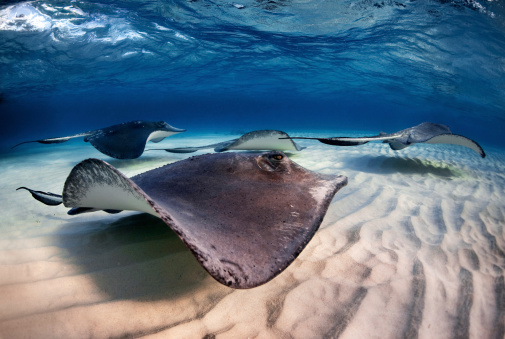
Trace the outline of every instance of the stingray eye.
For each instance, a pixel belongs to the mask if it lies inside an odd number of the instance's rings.
[[[276,152],[264,154],[263,155],[259,157],[257,161],[259,166],[264,170],[269,171],[269,172],[282,170],[285,166],[282,161],[284,157],[285,156],[281,153],[277,152]]]

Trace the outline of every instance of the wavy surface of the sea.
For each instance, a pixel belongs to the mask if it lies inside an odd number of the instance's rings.
[[[287,128],[401,129],[425,121],[445,123],[464,134],[469,132],[484,142],[500,144],[505,104],[505,8],[501,1],[446,0],[432,1],[304,1],[274,0],[208,1],[201,0],[141,1],[68,1],[3,2],[0,6],[0,87],[2,115],[5,119],[4,136],[11,139],[23,133],[29,134],[42,125],[47,132],[43,136],[91,129],[131,119],[163,119],[183,127],[224,129]]]

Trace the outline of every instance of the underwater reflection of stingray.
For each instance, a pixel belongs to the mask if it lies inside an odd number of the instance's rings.
[[[279,151],[260,154],[240,153],[208,154],[187,159],[140,174],[129,179],[108,163],[95,159],[87,159],[73,168],[65,183],[61,200],[66,207],[71,207],[70,215],[99,210],[115,213],[125,210],[141,211],[159,217],[177,233],[205,269],[220,283],[235,288],[252,288],[268,282],[285,269],[305,247],[319,227],[333,197],[348,182],[345,176],[325,175],[309,171],[293,162]],[[55,205],[55,194],[27,189],[35,196],[49,194],[50,204]]]
[[[482,147],[475,141],[466,137],[452,133],[448,126],[429,122],[424,122],[419,125],[412,127],[393,133],[386,133],[382,132],[378,135],[374,136],[354,137],[338,137],[324,138],[302,137],[291,137],[291,139],[314,139],[326,144],[340,146],[355,146],[365,144],[371,141],[381,141],[388,144],[394,150],[400,150],[417,143],[438,144],[447,144],[458,145],[470,148],[479,154],[483,159],[486,155]]]
[[[160,142],[166,137],[186,131],[183,129],[176,128],[163,121],[156,122],[144,121],[131,121],[91,131],[64,137],[60,137],[27,141],[18,144],[12,147],[12,149],[22,144],[34,142],[45,144],[61,143],[69,140],[73,138],[84,137],[84,142],[89,142],[100,152],[114,158],[121,159],[132,159],[140,157],[143,153],[147,141],[155,142]]]
[[[224,152],[230,150],[253,150],[257,151],[266,150],[291,151],[299,151],[305,148],[300,146],[291,140],[288,134],[282,131],[272,130],[257,130],[246,133],[239,138],[217,143],[201,146],[157,149],[147,149],[150,150],[165,150],[166,152],[177,153],[190,153],[205,149],[213,148],[215,152]]]

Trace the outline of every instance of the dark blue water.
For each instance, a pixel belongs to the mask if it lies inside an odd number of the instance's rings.
[[[0,2],[0,110],[2,119],[0,144],[3,150],[20,141],[72,134],[130,120],[164,120],[175,126],[193,131],[227,132],[269,128],[285,130],[363,130],[392,132],[426,121],[448,124],[453,132],[471,137],[485,146],[503,146],[505,125],[505,10],[503,1],[467,0],[411,1],[262,0],[210,1],[204,0],[67,1]]]

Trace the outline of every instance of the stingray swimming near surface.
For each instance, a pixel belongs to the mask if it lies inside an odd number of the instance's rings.
[[[77,137],[84,137],[84,142],[89,142],[100,152],[114,158],[121,159],[134,159],[140,157],[144,151],[147,141],[158,142],[171,135],[186,131],[183,129],[176,128],[163,121],[156,122],[144,121],[131,121],[91,131],[64,137],[60,137],[27,141],[18,144],[12,147],[13,148],[26,143],[36,142],[46,144],[61,143]]]
[[[272,130],[255,130],[247,133],[238,138],[222,142],[202,146],[174,148],[154,149],[147,149],[150,150],[163,150],[174,153],[190,153],[205,149],[214,148],[214,152],[224,152],[230,150],[253,150],[257,151],[264,150],[293,151],[299,151],[305,148],[300,146],[291,140],[288,134],[282,131]]]
[[[69,215],[100,210],[116,213],[122,210],[131,210],[145,212],[160,218],[178,234],[200,263],[218,282],[234,288],[251,288],[266,283],[285,269],[305,247],[320,225],[333,197],[337,191],[347,184],[347,178],[343,176],[325,175],[310,171],[293,162],[281,152],[261,153],[222,153],[197,156],[142,173],[129,179],[105,161],[88,158],[74,167],[65,182],[62,195],[27,189],[41,202],[54,206],[58,199],[67,207],[71,208]]]
[[[475,141],[461,135],[453,134],[450,130],[448,126],[429,122],[424,122],[419,125],[412,127],[393,133],[386,133],[382,132],[378,135],[374,136],[354,137],[339,137],[323,138],[301,137],[293,137],[290,139],[315,139],[326,144],[341,146],[353,146],[365,144],[371,141],[383,141],[383,143],[388,143],[392,150],[400,150],[417,143],[438,144],[450,144],[464,146],[476,151],[483,159],[486,155],[482,147]]]

